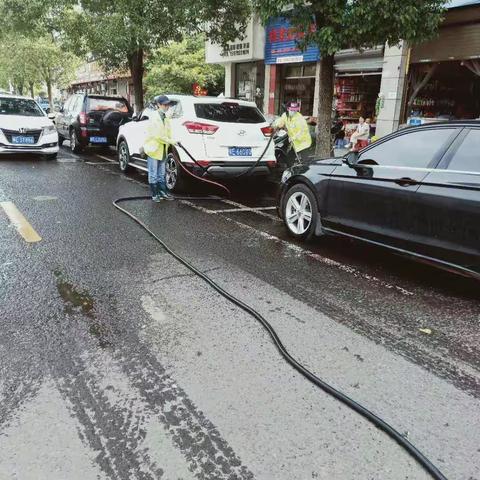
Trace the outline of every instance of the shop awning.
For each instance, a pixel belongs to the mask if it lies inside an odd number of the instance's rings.
[[[480,4],[480,0],[451,0],[446,3],[446,7],[449,9],[457,8],[462,7],[478,4]]]

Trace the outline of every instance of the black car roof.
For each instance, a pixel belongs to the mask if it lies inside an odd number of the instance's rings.
[[[125,97],[117,96],[102,95],[96,94],[86,94],[85,96],[89,98],[109,99],[112,100],[121,100],[126,101]]]
[[[441,121],[420,125],[409,125],[405,128],[408,129],[413,128],[417,129],[432,128],[440,126],[454,126],[458,127],[467,126],[480,126],[480,120],[453,120],[451,121]]]

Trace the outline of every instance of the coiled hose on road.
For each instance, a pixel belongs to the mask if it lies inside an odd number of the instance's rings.
[[[151,200],[150,196],[122,197],[113,201],[113,206],[126,215],[139,225],[155,240],[162,246],[164,250],[193,273],[204,281],[226,299],[256,319],[266,330],[284,360],[310,382],[324,391],[356,412],[394,440],[432,476],[436,480],[448,480],[437,467],[405,437],[385,421],[357,402],[325,382],[310,371],[292,356],[283,344],[278,334],[269,322],[255,309],[227,291],[207,275],[199,270],[188,261],[173,250],[144,223],[136,216],[119,205],[124,202]],[[177,160],[182,168],[199,180],[218,186],[230,193],[228,189],[221,184],[197,176],[190,172]],[[185,148],[180,145],[197,165],[201,166]],[[267,150],[268,145],[264,152],[255,165],[257,165]],[[196,199],[201,199],[193,196],[181,198]],[[253,167],[248,170],[253,171]]]

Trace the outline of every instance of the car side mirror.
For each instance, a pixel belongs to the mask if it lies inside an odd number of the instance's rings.
[[[56,118],[56,114],[54,113],[48,113],[47,116],[50,120],[54,120]]]
[[[352,168],[355,166],[356,166],[358,158],[358,152],[355,152],[354,151],[347,153],[343,158],[343,162]]]

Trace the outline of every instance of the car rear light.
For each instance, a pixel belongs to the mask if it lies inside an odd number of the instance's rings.
[[[269,168],[275,168],[277,162],[275,161],[277,160],[269,160],[271,161],[267,161],[267,164]]]
[[[273,128],[270,126],[266,126],[268,127],[262,127],[261,130],[264,136],[268,137],[272,136],[273,132]]]
[[[79,121],[80,125],[87,125],[88,121],[88,117],[86,113],[85,112],[81,112],[79,115]]]
[[[219,128],[218,126],[199,122],[192,122],[188,121],[183,123],[183,124],[187,129],[189,133],[196,134],[200,134],[211,135],[215,133]]]
[[[81,137],[87,138],[88,136],[88,132],[86,128],[82,127],[80,129],[80,133]]]
[[[197,160],[197,162],[200,166],[204,167],[208,167],[209,166],[211,162],[207,160]]]

